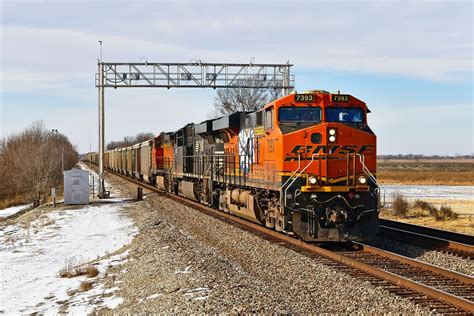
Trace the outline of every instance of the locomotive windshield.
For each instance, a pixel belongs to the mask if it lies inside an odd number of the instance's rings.
[[[280,107],[278,113],[279,117],[279,121],[284,123],[287,122],[321,122],[321,109],[314,107]]]
[[[326,122],[337,122],[358,123],[362,123],[364,120],[364,114],[362,108],[326,108]]]

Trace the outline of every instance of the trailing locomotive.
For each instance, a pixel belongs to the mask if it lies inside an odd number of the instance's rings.
[[[316,242],[361,240],[369,238],[377,232],[380,191],[375,177],[376,167],[376,136],[367,124],[368,109],[365,103],[350,95],[334,94],[318,90],[301,94],[293,93],[269,103],[256,112],[240,112],[195,124],[189,124],[174,132],[162,133],[154,139],[129,147],[107,151],[105,155],[105,167],[150,183],[166,191],[183,196],[276,230],[296,235],[303,240]],[[89,154],[86,159],[97,162],[96,154]]]

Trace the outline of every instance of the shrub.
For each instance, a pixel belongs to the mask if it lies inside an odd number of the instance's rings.
[[[66,259],[65,265],[59,272],[59,276],[63,278],[72,278],[81,275],[81,271],[80,267],[77,263],[75,258],[70,258]]]
[[[415,215],[422,216],[432,216],[434,217],[437,213],[437,209],[435,206],[428,202],[418,199],[413,202],[413,203],[411,208],[415,211]]]
[[[91,265],[89,265],[84,268],[84,273],[87,277],[91,278],[97,276],[99,273],[98,269],[95,267]]]
[[[88,291],[93,288],[93,283],[88,281],[85,281],[81,282],[81,283],[79,287],[79,291],[82,292]]]
[[[398,192],[393,195],[393,210],[395,215],[399,217],[406,217],[408,213],[409,207],[410,206],[408,202],[401,193]]]
[[[90,264],[86,265],[81,264],[76,261],[75,258],[69,258],[68,260],[67,258],[65,265],[59,272],[59,276],[65,278],[71,278],[83,275],[85,275],[90,278],[93,277],[97,276],[99,273],[98,269]]]
[[[437,213],[435,217],[435,219],[439,221],[448,220],[454,220],[458,218],[458,214],[457,213],[453,211],[451,207],[446,205],[442,205]]]

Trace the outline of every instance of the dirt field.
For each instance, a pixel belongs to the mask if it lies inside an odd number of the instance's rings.
[[[378,160],[377,178],[384,184],[414,184],[437,185],[474,185],[474,159],[456,160],[394,160]]]

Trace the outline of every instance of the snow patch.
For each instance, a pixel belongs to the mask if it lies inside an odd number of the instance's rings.
[[[7,217],[11,215],[15,214],[27,208],[32,206],[32,204],[24,204],[26,205],[22,205],[10,207],[0,210],[0,217]]]
[[[123,302],[123,298],[116,296],[115,293],[120,289],[117,287],[106,289],[101,284],[88,291],[83,293],[77,294],[68,301],[68,310],[70,314],[86,315],[92,313],[95,308],[102,307],[113,309],[115,308]],[[101,260],[95,265],[99,271],[99,278],[105,277],[105,273],[109,267],[125,263],[128,260],[124,259],[129,255],[129,249],[123,253]],[[116,282],[113,284],[117,284],[120,282]]]
[[[101,284],[94,283],[91,290],[71,296],[69,295],[78,289],[82,281],[97,281],[96,277],[88,280],[86,276],[71,278],[59,278],[59,272],[71,258],[84,263],[91,261],[115,251],[132,241],[137,232],[132,220],[123,214],[120,209],[125,200],[115,199],[113,203],[101,203],[93,204],[80,208],[54,210],[31,221],[0,227],[0,283],[1,289],[0,314],[13,315],[35,313],[58,314],[62,306],[67,305],[67,310],[73,314],[86,314],[101,306],[114,308],[121,303],[123,299],[113,295],[119,288],[104,289]],[[99,270],[99,278],[103,277],[108,267],[124,263],[129,251],[101,260],[94,264]]]
[[[458,200],[463,200],[474,201],[474,186],[448,186],[426,185],[384,185],[387,197],[387,200],[391,200],[394,193],[398,192],[402,194],[408,199],[427,198],[445,199]]]

